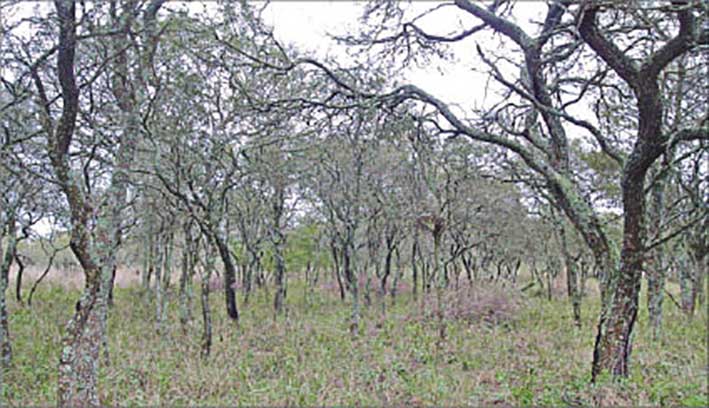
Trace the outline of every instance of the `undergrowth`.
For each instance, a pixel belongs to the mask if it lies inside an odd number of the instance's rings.
[[[215,324],[213,353],[206,361],[199,357],[200,320],[195,319],[185,333],[179,324],[176,298],[171,298],[166,334],[161,336],[155,331],[154,309],[137,288],[117,289],[109,323],[110,364],[101,367],[100,390],[102,403],[109,405],[490,405],[494,404],[587,406],[604,405],[665,405],[708,406],[707,383],[707,311],[703,311],[690,321],[669,302],[665,303],[664,336],[657,341],[652,341],[644,307],[639,316],[629,378],[618,381],[605,377],[590,385],[590,367],[599,305],[596,299],[584,298],[582,328],[574,328],[567,299],[546,300],[541,297],[525,297],[511,290],[478,289],[472,300],[465,301],[465,293],[447,297],[448,302],[459,302],[446,313],[446,339],[440,342],[432,302],[415,300],[408,294],[399,297],[395,305],[388,299],[385,313],[376,295],[371,306],[365,309],[359,336],[353,339],[349,332],[350,305],[329,294],[315,293],[306,300],[302,286],[293,281],[289,291],[287,316],[273,320],[272,299],[263,292],[255,294],[247,306],[241,305],[242,318],[238,327],[226,319],[221,293],[212,294]],[[79,293],[54,286],[40,289],[31,308],[10,302],[10,325],[14,354],[13,367],[4,375],[3,406],[55,405],[59,340]]]

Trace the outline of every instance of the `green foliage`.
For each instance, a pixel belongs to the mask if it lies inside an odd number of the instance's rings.
[[[512,325],[502,326],[458,320],[448,321],[447,340],[439,345],[435,321],[422,318],[420,305],[404,295],[382,316],[380,304],[364,311],[362,333],[353,340],[348,331],[349,306],[338,301],[336,295],[317,290],[306,303],[302,280],[294,280],[289,291],[289,314],[286,320],[273,321],[271,297],[264,291],[255,293],[250,304],[243,309],[241,326],[235,330],[220,306],[220,293],[214,294],[214,345],[212,357],[206,362],[199,357],[200,320],[194,321],[184,336],[177,320],[177,298],[170,298],[166,335],[163,339],[155,332],[153,306],[137,289],[117,289],[108,327],[111,364],[101,368],[100,391],[104,405],[439,405],[519,405],[565,406],[620,405],[624,406],[667,405],[707,406],[706,349],[706,311],[688,322],[673,305],[667,305],[665,335],[659,342],[652,342],[645,311],[640,312],[630,377],[620,382],[604,376],[594,385],[590,384],[590,362],[596,318],[599,308],[597,299],[585,299],[583,328],[575,329],[565,299],[550,302],[534,297],[522,300],[523,306]],[[9,302],[15,356],[14,365],[6,375],[4,402],[9,406],[55,405],[57,373],[56,364],[63,325],[71,314],[78,293],[53,286],[41,286],[32,309]]]
[[[317,224],[312,223],[308,224],[303,224],[299,225],[288,233],[285,257],[287,267],[289,271],[302,271],[306,269],[308,262],[319,264],[322,267],[328,267],[330,263],[330,258],[326,248],[318,248],[317,242],[320,232]]]

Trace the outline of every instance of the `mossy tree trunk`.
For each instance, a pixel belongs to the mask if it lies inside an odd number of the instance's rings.
[[[619,48],[602,34],[598,27],[597,16],[601,9],[597,3],[586,5],[579,20],[579,31],[583,39],[606,64],[634,91],[638,113],[638,127],[634,146],[623,167],[621,185],[624,220],[623,239],[619,272],[613,276],[610,289],[613,293],[603,305],[594,352],[592,375],[594,380],[603,370],[618,376],[628,376],[628,363],[632,349],[632,333],[637,316],[641,277],[645,255],[646,234],[645,221],[645,183],[649,167],[665,152],[668,136],[662,132],[662,122],[664,115],[663,97],[658,81],[659,74],[673,60],[689,51],[695,44],[696,23],[693,12],[688,6],[675,11],[679,21],[679,32],[669,41],[646,58],[640,65],[629,56],[622,53]]]
[[[116,261],[115,254],[120,238],[121,213],[125,206],[128,168],[132,161],[139,135],[136,118],[133,112],[135,93],[127,73],[127,56],[125,47],[116,57],[112,79],[112,90],[121,109],[123,126],[110,180],[101,208],[94,208],[94,201],[70,164],[69,150],[74,136],[79,108],[79,88],[76,77],[75,58],[77,38],[76,5],[74,1],[56,0],[55,5],[59,27],[56,72],[61,92],[62,109],[58,120],[53,117],[44,82],[35,65],[31,67],[31,76],[37,91],[40,108],[40,119],[47,137],[48,156],[57,182],[69,204],[71,227],[70,247],[84,270],[85,280],[84,290],[67,325],[61,344],[58,381],[58,406],[99,406],[97,385],[100,347],[105,341],[107,311],[108,285]],[[115,13],[115,4],[111,3],[111,16],[122,34],[116,36],[117,41],[128,36],[134,12],[127,3],[119,18]],[[155,0],[150,3],[151,13],[146,13],[146,21],[154,18],[161,1]]]

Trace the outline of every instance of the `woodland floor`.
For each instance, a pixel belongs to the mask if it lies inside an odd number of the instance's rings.
[[[702,310],[691,322],[666,298],[664,336],[653,342],[648,329],[644,297],[637,327],[629,378],[618,382],[604,377],[595,386],[590,384],[590,367],[599,303],[594,295],[584,299],[582,329],[573,327],[567,300],[560,292],[552,302],[540,296],[489,286],[449,294],[446,340],[438,343],[438,324],[428,311],[433,304],[413,300],[410,293],[401,294],[394,306],[388,298],[385,318],[376,294],[364,312],[361,334],[354,341],[348,332],[349,301],[343,304],[332,290],[317,290],[306,303],[304,287],[298,282],[289,282],[287,318],[273,319],[271,295],[261,290],[246,306],[239,302],[243,318],[238,329],[226,320],[221,291],[211,294],[214,313],[214,344],[211,357],[205,361],[199,355],[200,325],[197,296],[193,324],[184,335],[179,323],[176,298],[171,299],[167,335],[156,335],[154,308],[136,288],[118,288],[109,323],[110,365],[101,367],[100,398],[106,405],[420,405],[517,405],[612,406],[667,405],[709,406],[707,387],[707,310]],[[4,403],[11,406],[55,404],[60,335],[80,292],[53,284],[43,284],[35,295],[32,308],[18,305],[10,292],[10,325],[14,356],[13,367],[5,374]]]

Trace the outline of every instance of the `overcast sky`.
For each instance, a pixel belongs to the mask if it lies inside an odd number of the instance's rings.
[[[264,11],[265,22],[274,27],[274,34],[279,41],[296,44],[300,49],[309,51],[320,57],[330,54],[341,58],[345,57],[344,46],[336,43],[328,37],[328,33],[339,34],[359,31],[359,19],[366,1],[273,1]],[[478,103],[482,103],[486,77],[473,71],[474,67],[481,65],[475,50],[475,44],[480,43],[484,45],[493,37],[488,29],[456,44],[452,48],[456,61],[430,65],[426,68],[410,70],[406,75],[406,82],[413,83],[447,102],[460,106],[461,110],[467,111]],[[420,22],[420,26],[428,32],[441,35],[463,31],[457,27],[471,28],[481,22],[454,6],[437,10]],[[517,3],[515,15],[519,24],[530,33],[534,33],[534,26],[529,22],[535,19],[539,21],[546,10],[546,3],[530,1]],[[418,1],[406,5],[414,16],[441,3],[434,1]]]
[[[276,1],[269,3],[263,14],[265,21],[274,28],[274,34],[280,42],[296,44],[299,49],[313,53],[316,57],[323,58],[329,54],[343,60],[346,56],[345,48],[328,37],[329,33],[335,34],[356,33],[360,28],[358,20],[367,1]],[[411,69],[406,73],[405,80],[420,87],[445,101],[462,107],[456,111],[467,110],[482,102],[486,78],[472,70],[481,63],[476,57],[475,44],[480,43],[484,46],[492,37],[490,30],[476,34],[465,40],[452,46],[456,62],[447,61],[431,65],[421,69]],[[428,32],[440,35],[447,35],[462,31],[460,27],[469,28],[481,22],[453,5],[437,11],[416,23]],[[515,8],[517,23],[532,34],[534,29],[529,20],[535,19],[539,20],[546,9],[545,3],[541,1],[518,2]],[[443,3],[435,1],[415,1],[411,3],[404,3],[412,16]],[[17,18],[30,15],[35,7],[52,6],[43,2],[27,2],[21,5]],[[201,10],[205,2],[194,1],[187,3],[190,9]]]

